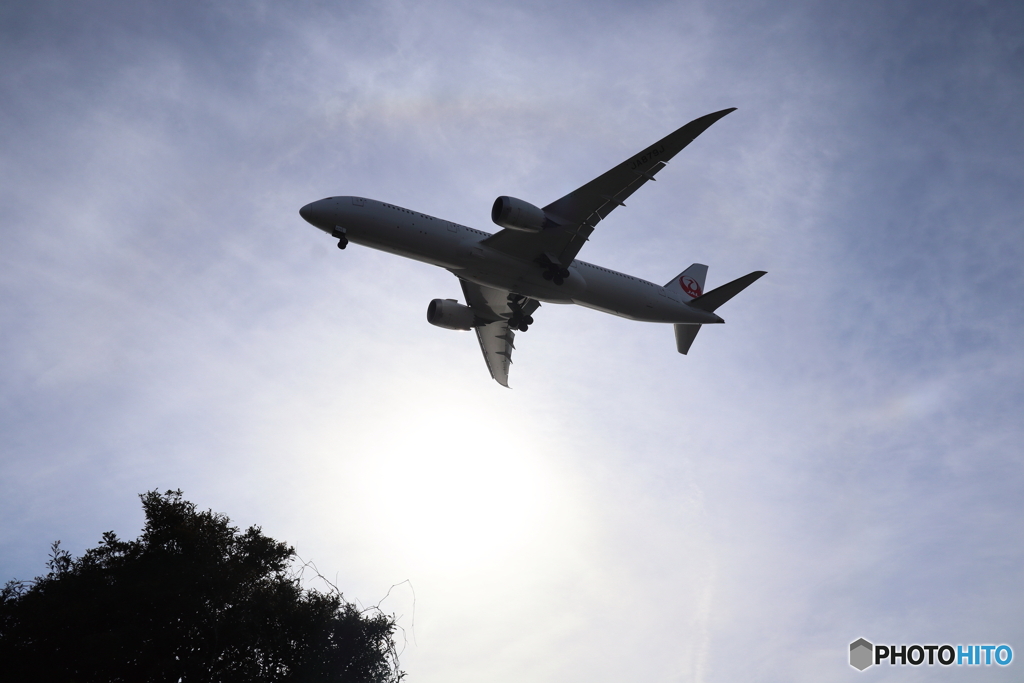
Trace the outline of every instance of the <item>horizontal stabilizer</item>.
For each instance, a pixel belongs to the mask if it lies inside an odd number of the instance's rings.
[[[677,349],[681,354],[687,354],[689,349],[701,327],[701,324],[675,324],[674,326]]]
[[[712,312],[738,294],[766,273],[766,271],[756,271],[736,279],[688,302],[688,305],[708,312]],[[679,334],[677,325],[677,339]]]

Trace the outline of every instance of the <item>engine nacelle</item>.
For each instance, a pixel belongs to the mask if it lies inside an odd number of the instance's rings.
[[[471,330],[476,322],[476,316],[472,308],[460,304],[456,301],[451,299],[433,299],[428,306],[427,315],[428,322],[436,326],[453,330]]]
[[[539,232],[543,229],[546,221],[546,215],[541,209],[527,202],[513,197],[501,196],[496,199],[492,208],[492,222],[504,228],[534,233]]]

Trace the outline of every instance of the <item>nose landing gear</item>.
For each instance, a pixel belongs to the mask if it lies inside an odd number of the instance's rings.
[[[332,231],[331,236],[339,240],[337,244],[338,249],[344,249],[348,246],[348,241],[345,230],[337,227]]]

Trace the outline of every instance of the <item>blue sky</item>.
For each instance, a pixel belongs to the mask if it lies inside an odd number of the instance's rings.
[[[401,662],[413,681],[844,681],[866,676],[921,680],[937,674],[926,669],[853,671],[845,661],[849,642],[1009,643],[1024,655],[1022,417],[1024,257],[1024,10],[1013,3],[395,3],[8,3],[0,11],[0,555],[4,579],[40,574],[52,539],[79,553],[110,528],[129,538],[141,527],[140,491],[181,487],[189,499],[291,543],[356,601],[384,600],[409,637]],[[694,117],[736,106],[600,227],[580,257],[662,283],[694,261],[710,264],[709,287],[759,268],[770,274],[719,311],[728,324],[703,331],[686,358],[676,354],[671,330],[552,304],[518,340],[510,392],[490,381],[473,336],[434,328],[423,317],[431,298],[461,296],[455,277],[438,269],[358,247],[341,252],[296,213],[307,202],[337,193],[370,196],[486,230],[493,197],[508,194],[546,205]],[[942,676],[1010,681],[1020,664],[1005,669],[943,670]]]

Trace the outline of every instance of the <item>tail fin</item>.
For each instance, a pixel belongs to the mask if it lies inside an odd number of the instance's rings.
[[[764,271],[755,271],[690,300],[688,302],[690,306],[709,312],[713,312],[762,276],[767,273]],[[674,327],[677,349],[682,354],[687,354],[701,327],[701,324],[675,324]],[[691,270],[698,267],[697,263],[678,277],[680,281]],[[705,274],[706,274],[707,266],[700,266]],[[701,289],[703,286],[703,274],[700,281]]]
[[[694,263],[681,273],[666,284],[665,289],[670,290],[672,296],[687,302],[703,294],[708,267],[702,264]]]

